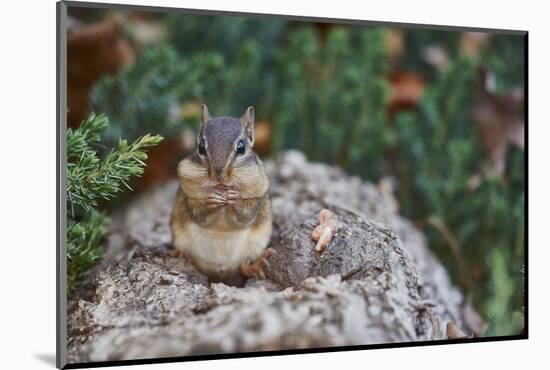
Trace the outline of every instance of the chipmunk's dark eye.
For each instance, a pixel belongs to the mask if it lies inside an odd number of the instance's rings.
[[[206,153],[206,151],[204,139],[201,139],[199,143],[198,150],[200,155],[205,155]]]
[[[240,140],[237,145],[236,149],[236,153],[237,155],[241,155],[245,153],[245,144],[243,140]]]

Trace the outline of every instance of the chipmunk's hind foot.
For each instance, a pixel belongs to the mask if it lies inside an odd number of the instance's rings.
[[[267,259],[276,252],[271,248],[266,248],[263,252],[259,258],[254,261],[248,259],[241,264],[241,271],[243,275],[249,278],[255,278],[259,280],[262,280],[266,278],[265,274],[263,270],[265,266],[269,269],[270,265]]]
[[[185,257],[185,253],[183,251],[176,249],[170,249],[168,252],[168,253],[171,257],[178,258],[183,258]]]

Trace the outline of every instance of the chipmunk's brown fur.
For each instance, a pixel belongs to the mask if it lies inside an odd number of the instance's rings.
[[[264,276],[262,268],[268,264],[265,259],[271,252],[266,249],[271,234],[272,224],[270,204],[268,193],[268,180],[265,174],[262,162],[252,150],[254,142],[254,110],[250,106],[241,119],[226,117],[211,118],[205,105],[203,105],[201,125],[197,139],[197,148],[193,154],[179,163],[178,170],[180,186],[172,213],[171,226],[174,248],[188,257],[199,270],[208,275],[211,280],[240,284],[243,276],[260,278]]]

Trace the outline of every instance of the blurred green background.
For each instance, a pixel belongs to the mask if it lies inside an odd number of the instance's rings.
[[[524,128],[524,39],[523,35],[374,27],[287,21],[281,19],[132,12],[108,12],[70,7],[71,22],[68,55],[69,125],[76,128],[87,112],[105,113],[111,122],[103,139],[105,147],[112,146],[121,136],[130,140],[149,132],[165,136],[165,141],[150,154],[150,164],[136,188],[142,191],[174,175],[175,163],[191,150],[202,102],[206,102],[213,115],[240,116],[250,104],[256,108],[258,152],[266,158],[291,147],[305,152],[309,159],[333,164],[376,184],[396,199],[400,211],[426,233],[431,250],[440,257],[456,283],[489,324],[485,335],[517,335],[523,330],[525,221],[524,212],[525,173],[523,140]]]

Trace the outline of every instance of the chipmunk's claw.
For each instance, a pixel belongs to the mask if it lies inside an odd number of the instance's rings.
[[[180,258],[180,257],[184,257],[184,252],[180,250],[176,249],[173,249],[168,252],[168,253],[171,257]]]
[[[238,199],[238,197],[239,193],[237,191],[233,190],[228,190],[225,195],[225,199],[228,201],[234,201]]]
[[[269,269],[270,265],[267,259],[276,252],[271,248],[267,248],[257,260],[253,261],[251,259],[247,259],[241,266],[241,271],[243,275],[249,278],[253,277],[259,280],[262,280],[266,278],[266,276],[263,270],[265,266]]]
[[[222,207],[223,205],[223,203],[214,203],[216,202],[208,203],[207,201],[206,206],[206,208],[210,210],[216,209]]]
[[[226,201],[224,195],[216,191],[207,197],[205,203],[207,208],[209,209],[213,209],[218,208],[226,204]]]
[[[212,193],[206,198],[206,207],[209,209],[214,209],[229,205],[233,205],[238,199],[239,192],[233,189],[235,188],[227,187],[222,187],[220,186]]]

